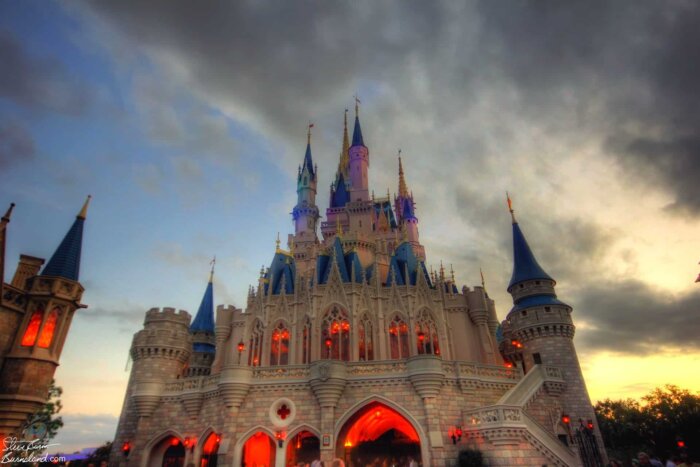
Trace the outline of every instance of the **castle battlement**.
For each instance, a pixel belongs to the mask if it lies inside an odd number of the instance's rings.
[[[185,310],[177,310],[171,307],[167,307],[159,308],[155,307],[148,310],[145,315],[144,326],[152,325],[157,323],[168,322],[185,326],[189,326],[191,319],[190,313]]]

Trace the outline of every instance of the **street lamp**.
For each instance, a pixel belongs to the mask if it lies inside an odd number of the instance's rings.
[[[242,340],[238,343],[237,347],[238,353],[238,365],[240,365],[241,359],[241,355],[242,353],[245,349],[244,342]]]

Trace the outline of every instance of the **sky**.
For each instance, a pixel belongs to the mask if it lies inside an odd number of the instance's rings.
[[[244,306],[248,287],[273,257],[276,236],[293,232],[290,212],[296,201],[295,171],[303,159],[308,122],[313,121],[312,152],[319,169],[319,206],[324,212],[341,147],[343,113],[359,95],[363,135],[370,152],[370,185],[378,195],[397,191],[397,150],[401,148],[407,182],[415,197],[421,238],[429,265],[453,265],[458,285],[479,285],[481,269],[501,320],[513,304],[505,290],[512,270],[512,238],[504,192],[510,191],[519,223],[542,267],[557,280],[558,297],[574,308],[575,343],[592,399],[638,397],[667,382],[700,392],[700,284],[694,283],[700,268],[700,4],[694,1],[538,2],[307,1],[187,2],[0,0],[0,210],[17,203],[8,232],[6,276],[11,277],[20,252],[48,259],[69,227],[88,193],[93,197],[85,227],[81,273],[86,309],[76,313],[55,378],[63,390],[63,428],[56,440],[64,451],[98,445],[114,436],[128,376],[125,370],[132,335],[141,328],[146,309],[168,306],[195,312],[205,289],[211,258],[216,254],[215,303]]]

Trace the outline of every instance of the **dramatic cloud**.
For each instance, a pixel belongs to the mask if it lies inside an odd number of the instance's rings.
[[[630,280],[624,282],[594,285],[588,287],[576,297],[578,303],[577,318],[585,320],[578,333],[579,342],[590,348],[639,355],[658,354],[666,350],[675,350],[682,349],[687,352],[700,351],[700,343],[697,338],[700,332],[700,322],[697,318],[700,307],[700,290],[677,297],[659,291],[639,281]]]
[[[25,127],[18,122],[13,120],[9,120],[4,122],[0,122],[0,168],[6,168],[19,163],[26,162],[35,156],[35,148],[34,139]]]
[[[81,83],[67,71],[63,64],[57,60],[49,57],[37,57],[30,55],[20,42],[9,31],[0,31],[0,62],[5,70],[12,70],[0,74],[0,98],[6,98],[21,106],[37,111],[51,111],[74,116],[82,114],[90,104],[90,88]]]

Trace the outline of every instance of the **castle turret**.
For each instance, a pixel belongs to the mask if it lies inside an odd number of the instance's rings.
[[[571,422],[569,432],[591,433],[596,439],[596,453],[605,461],[605,453],[595,415],[583,377],[573,341],[575,329],[571,316],[573,308],[557,299],[555,291],[556,281],[540,266],[530,248],[515,218],[510,198],[507,199],[512,218],[514,264],[512,277],[507,290],[512,295],[514,305],[503,324],[504,340],[502,344],[504,356],[522,367],[526,373],[536,365],[545,365],[560,368],[566,386],[560,397],[562,411]]]
[[[359,200],[364,201],[369,201],[369,184],[368,180],[369,158],[369,149],[365,146],[359,119],[359,108],[356,102],[355,113],[356,113],[352,141],[349,151],[350,193],[350,199],[354,202]]]
[[[316,205],[315,200],[317,192],[317,178],[316,169],[313,164],[310,142],[312,125],[310,123],[307,138],[307,145],[303,163],[299,170],[297,185],[297,191],[298,199],[292,213],[295,224],[295,240],[297,244],[316,241],[316,228],[319,217],[319,211]]]
[[[210,277],[197,313],[190,327],[190,333],[192,337],[193,346],[187,371],[187,376],[198,376],[211,374],[211,366],[216,353],[215,336],[213,286],[214,264],[214,260],[212,266]]]
[[[399,221],[400,227],[406,231],[407,238],[421,258],[425,259],[423,248],[419,245],[418,223],[418,219],[415,214],[415,204],[412,193],[409,192],[405,179],[404,174],[401,156],[401,150],[399,150],[398,160],[399,162],[399,181],[398,194],[395,199],[395,208]]]
[[[79,282],[83,227],[90,198],[89,196],[77,217],[41,274],[37,274],[44,260],[23,255],[12,284],[3,284],[1,315],[2,335],[10,337],[2,342],[2,368],[0,372],[0,435],[16,434],[28,417],[44,405],[70,326],[74,312],[79,308],[85,308],[80,302],[84,289]]]

